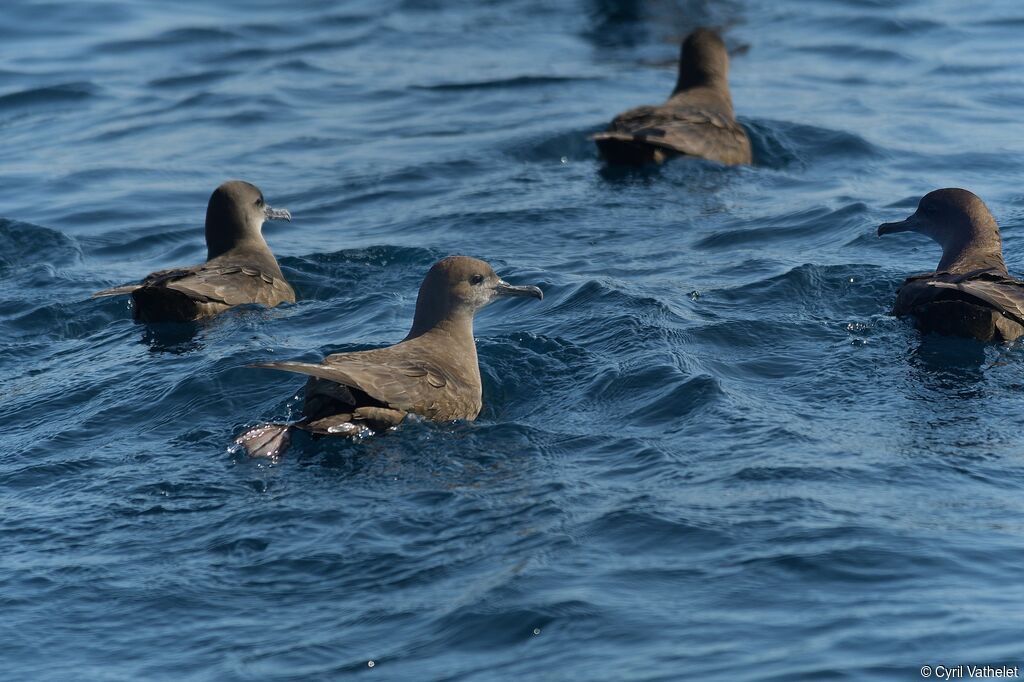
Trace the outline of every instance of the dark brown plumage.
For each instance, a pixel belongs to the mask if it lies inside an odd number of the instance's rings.
[[[319,435],[356,435],[366,428],[375,431],[398,425],[410,412],[434,421],[474,420],[482,407],[481,381],[473,332],[474,313],[500,296],[530,296],[542,299],[544,294],[535,286],[512,286],[500,279],[486,262],[463,256],[452,256],[435,263],[420,286],[412,328],[403,341],[387,348],[329,355],[322,363],[282,362],[260,363],[254,366],[294,372],[310,376],[306,386],[303,420],[293,425],[273,424],[256,427],[236,439],[253,456],[277,456],[287,445],[290,430],[294,426]]]
[[[920,331],[975,338],[984,341],[1012,341],[1024,334],[1024,282],[1010,276],[1004,263],[998,225],[983,200],[967,190],[950,188],[932,191],[922,198],[915,213],[903,221],[883,224],[878,228],[879,236],[898,232],[913,231],[929,236],[942,246],[943,254],[935,272],[912,276],[898,289],[893,315],[913,317]]]
[[[160,271],[148,275],[141,283],[116,287],[95,293],[94,297],[132,294],[135,319],[144,322],[169,322],[191,321],[216,315],[234,306],[255,303],[272,307],[284,302],[295,302],[295,292],[285,279],[275,258],[261,233],[264,220],[282,219],[292,220],[288,210],[270,208],[264,201],[262,192],[252,184],[241,181],[228,181],[213,192],[208,204],[205,228],[208,258],[206,263],[190,267]]]
[[[694,156],[712,160],[728,165],[748,164],[752,162],[751,146],[746,131],[736,122],[728,82],[729,57],[721,37],[711,29],[700,28],[688,35],[682,45],[677,83],[671,97],[662,105],[636,107],[617,116],[606,131],[592,136],[602,154],[609,163],[636,165],[651,162],[660,163],[676,155]]]

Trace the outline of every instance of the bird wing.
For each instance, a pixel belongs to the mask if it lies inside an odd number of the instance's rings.
[[[120,295],[129,294],[143,286],[140,284],[131,284],[129,285],[123,285],[103,290],[92,294],[92,298],[95,298]]]
[[[594,140],[615,139],[646,143],[682,154],[717,160],[727,163],[744,163],[750,160],[750,142],[745,130],[734,120],[705,108],[681,105],[663,105],[659,106],[641,106],[622,113],[613,120],[606,132],[594,135]]]
[[[465,418],[474,419],[480,408],[479,401],[460,389],[459,382],[447,372],[430,362],[395,357],[385,349],[374,351],[336,354],[328,357],[322,364],[295,362],[280,362],[258,363],[253,366],[293,372],[328,380],[357,389],[392,408],[419,414],[434,420],[444,421]]]
[[[181,292],[198,301],[222,303],[231,306],[253,303],[260,303],[274,305],[282,301],[294,301],[294,293],[290,285],[281,278],[275,277],[257,268],[248,266],[225,266],[212,268],[203,267],[182,277],[160,282],[159,285]]]
[[[120,295],[132,293],[136,290],[145,286],[160,286],[161,284],[185,277],[199,270],[203,266],[195,266],[191,268],[180,268],[157,271],[146,276],[143,281],[139,283],[122,285],[100,291],[92,295],[93,298]]]
[[[204,265],[190,268],[171,269],[155,272],[149,275],[139,284],[125,285],[97,292],[93,298],[131,293],[141,288],[162,288],[177,291],[196,301],[207,303],[219,303],[232,306],[254,303],[274,305],[282,301],[295,301],[294,291],[286,281],[254,267],[244,266],[230,266],[208,267]]]
[[[1024,326],[1024,283],[1010,278],[997,275],[983,275],[978,277],[956,281],[931,280],[927,282],[927,286],[940,289],[954,290],[980,301],[997,310],[1020,324]]]

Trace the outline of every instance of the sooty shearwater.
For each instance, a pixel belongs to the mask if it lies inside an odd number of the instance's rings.
[[[879,225],[878,235],[912,231],[928,236],[940,244],[943,252],[935,271],[909,277],[899,289],[893,311],[896,316],[911,316],[920,331],[974,338],[983,341],[1012,341],[1024,334],[1024,283],[1009,274],[1004,263],[999,228],[988,208],[978,196],[964,189],[949,188],[931,191],[921,199],[916,212],[903,221]]]
[[[98,292],[93,297],[131,294],[134,305],[134,319],[143,322],[176,322],[193,321],[213,316],[235,306],[255,303],[273,307],[281,303],[295,301],[295,293],[284,277],[274,256],[260,232],[264,221],[278,219],[292,220],[288,210],[270,208],[258,187],[243,181],[227,181],[214,191],[208,203],[205,226],[205,235],[208,252],[206,263],[197,266],[159,271],[147,276],[141,283],[120,286]]]
[[[473,331],[474,313],[499,297],[516,296],[543,298],[542,290],[534,286],[513,286],[498,277],[487,262],[464,256],[450,256],[433,265],[420,286],[411,330],[402,342],[382,349],[332,354],[319,364],[298,362],[269,362],[252,365],[308,375],[303,409],[304,419],[294,424],[267,424],[250,429],[235,440],[252,456],[276,457],[287,447],[293,427],[319,435],[361,435],[398,425],[410,412],[434,421],[475,420],[482,407],[482,386]]]
[[[729,58],[725,45],[718,33],[710,29],[699,28],[688,35],[682,44],[677,83],[670,98],[663,105],[638,107],[617,115],[606,131],[592,136],[602,155],[610,164],[637,165],[654,162],[659,164],[676,155],[699,157],[729,165],[752,164],[751,144],[744,128],[736,122],[728,82]]]

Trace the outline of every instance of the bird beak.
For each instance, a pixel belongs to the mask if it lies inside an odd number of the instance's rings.
[[[289,222],[291,222],[292,217],[290,212],[286,209],[275,209],[266,204],[264,211],[266,220],[274,220],[283,219]]]
[[[881,236],[888,234],[911,231],[920,231],[922,224],[921,219],[916,212],[903,221],[888,223],[884,223],[878,227],[877,234]]]
[[[542,290],[535,286],[514,286],[500,279],[495,287],[496,295],[501,296],[532,297],[542,300],[543,296]]]

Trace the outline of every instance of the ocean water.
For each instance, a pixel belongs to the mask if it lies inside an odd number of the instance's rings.
[[[874,236],[878,222],[904,218],[929,189],[961,185],[984,197],[1001,224],[1010,270],[1024,271],[1023,5],[1012,0],[976,4],[941,0],[715,0],[295,1],[6,0],[0,21],[0,420],[6,434],[0,458],[0,680],[918,680],[921,665],[1024,664],[1023,354],[1021,348],[923,336],[887,314],[902,277],[934,268],[939,248],[918,235]],[[248,363],[388,345],[406,334],[419,282],[432,261],[454,252],[487,259],[508,281],[541,285],[545,301],[496,302],[476,320],[486,408],[475,423],[414,423],[364,442],[297,440],[281,462],[251,461],[227,449],[234,435],[257,423],[296,416],[301,404],[302,377],[247,368]],[[265,235],[302,300],[273,310],[239,309],[206,324],[148,328],[132,323],[127,299],[89,299],[95,290],[204,258],[202,223],[209,192],[226,178],[250,179],[295,222],[266,224]],[[755,145],[756,165],[744,169],[686,160],[639,172],[605,169],[587,138],[620,110],[667,96],[680,38],[696,25],[721,25],[732,52],[733,99]]]

